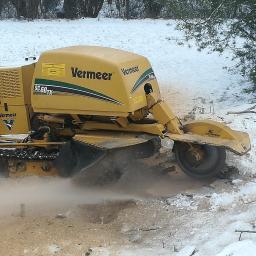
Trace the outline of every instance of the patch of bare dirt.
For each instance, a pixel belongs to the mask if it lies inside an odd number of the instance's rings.
[[[116,219],[118,218],[120,212],[128,208],[132,208],[136,207],[136,203],[134,201],[130,200],[128,201],[110,201],[104,202],[100,204],[86,204],[80,205],[78,206],[79,210],[79,214],[81,218],[90,223],[101,224],[108,224],[112,222]]]

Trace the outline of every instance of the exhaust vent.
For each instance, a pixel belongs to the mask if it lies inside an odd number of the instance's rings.
[[[19,70],[20,69],[1,70],[0,68],[0,92],[1,98],[11,98],[20,97],[22,96],[21,87],[21,74]]]

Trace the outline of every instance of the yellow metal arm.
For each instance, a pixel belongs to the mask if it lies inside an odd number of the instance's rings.
[[[183,134],[183,132],[181,128],[182,126],[181,122],[165,102],[158,98],[155,93],[151,93],[147,95],[147,99],[149,112],[153,115],[154,119],[166,127],[167,131],[174,134]]]

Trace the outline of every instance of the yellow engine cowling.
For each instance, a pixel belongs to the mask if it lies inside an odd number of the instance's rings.
[[[134,112],[147,106],[147,102],[144,87],[145,83],[150,82],[155,93],[160,97],[159,89],[155,75],[149,62],[145,57],[136,54],[114,49],[101,47],[79,46],[75,46],[49,51],[42,54],[36,66],[33,82],[32,91],[32,105],[35,112],[63,114],[71,114],[125,117]]]

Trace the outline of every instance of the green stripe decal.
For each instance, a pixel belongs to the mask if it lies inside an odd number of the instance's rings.
[[[146,70],[136,82],[133,87],[131,91],[131,93],[134,93],[144,82],[148,80],[153,76],[155,78],[154,72],[152,68],[148,68],[150,69]]]
[[[121,105],[123,104],[119,101],[114,99],[106,95],[90,89],[73,84],[57,81],[53,80],[39,79],[35,79],[35,86],[46,86],[48,90],[52,90],[54,95],[54,93],[63,93],[74,94],[93,98],[110,102],[116,104]],[[35,88],[33,92],[36,92]]]

